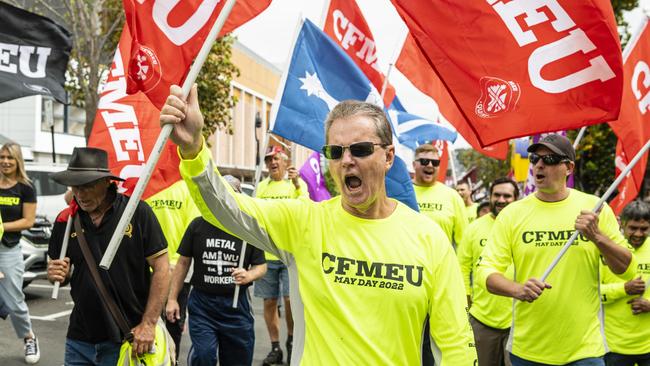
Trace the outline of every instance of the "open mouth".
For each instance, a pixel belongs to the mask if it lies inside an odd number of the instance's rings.
[[[360,189],[361,185],[362,185],[362,181],[358,176],[354,175],[349,175],[345,176],[344,181],[346,188],[350,191],[354,191]]]

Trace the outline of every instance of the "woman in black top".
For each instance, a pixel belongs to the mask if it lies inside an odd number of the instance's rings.
[[[37,340],[32,330],[29,313],[22,290],[23,275],[24,269],[22,252],[19,243],[22,230],[31,228],[34,224],[36,208],[36,195],[29,179],[26,174],[20,146],[15,143],[11,142],[4,145],[0,149],[0,214],[2,218],[4,233],[0,245],[0,271],[6,277],[0,281],[0,301],[9,310],[12,323],[18,337],[24,339],[25,345],[25,361],[30,364],[38,362],[40,355]]]

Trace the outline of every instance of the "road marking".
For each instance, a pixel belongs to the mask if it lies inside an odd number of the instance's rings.
[[[52,314],[44,316],[31,316],[29,317],[33,320],[50,321],[56,321],[57,318],[63,317],[68,315],[71,314],[72,310],[70,310],[72,309]]]
[[[33,284],[31,284],[27,287],[32,288],[42,288],[53,289],[54,286],[52,285]],[[60,287],[60,290],[70,290],[70,287],[68,286],[64,287]]]

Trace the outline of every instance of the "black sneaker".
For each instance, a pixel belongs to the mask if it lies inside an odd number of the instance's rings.
[[[29,364],[35,364],[39,361],[40,357],[40,352],[38,344],[38,340],[34,337],[35,338],[25,339],[24,349],[25,351],[25,362]]]
[[[292,340],[290,340],[288,339],[285,344],[286,345],[287,353],[287,364],[291,364],[292,346]]]
[[[263,361],[263,366],[270,366],[275,365],[282,364],[283,356],[282,350],[279,348],[271,350],[271,351],[266,357]]]

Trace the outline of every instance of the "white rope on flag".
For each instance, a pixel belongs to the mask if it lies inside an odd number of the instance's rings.
[[[151,177],[153,170],[172,131],[173,124],[166,124],[161,130],[149,158],[144,167],[140,177],[114,232],[104,255],[100,263],[100,267],[106,270],[110,268],[123,236],[123,234],[134,213],[138,203]],[[190,69],[182,87],[184,97],[187,98],[192,87],[206,59],[224,24],[237,0],[227,0],[227,1],[216,20]]]

